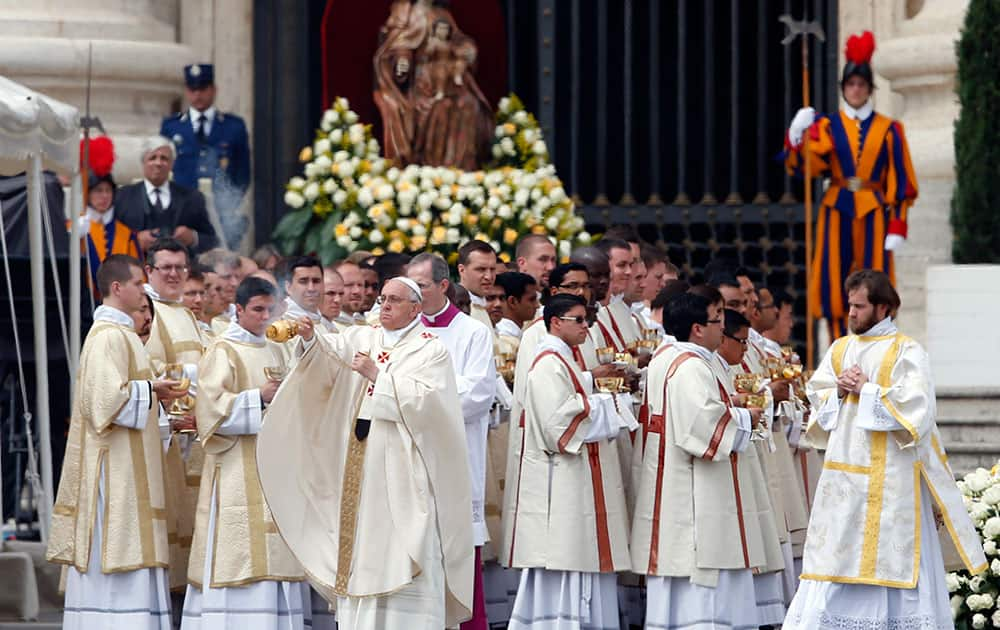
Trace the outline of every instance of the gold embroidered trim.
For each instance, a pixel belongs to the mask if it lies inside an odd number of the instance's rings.
[[[970,560],[965,552],[951,518],[945,505],[936,491],[927,473],[923,468],[921,464],[916,463],[938,507],[941,512],[942,518],[951,537],[954,545],[960,556],[965,566],[972,575],[980,573],[988,568],[988,563],[984,563],[979,566],[973,566]]]
[[[72,517],[76,515],[77,511],[76,507],[71,505],[67,505],[55,504],[53,507],[53,514],[61,516],[68,516]]]
[[[335,593],[341,596],[348,596],[348,582],[351,570],[360,498],[363,464],[367,441],[359,441],[352,430],[350,434],[342,488],[339,531],[337,573],[334,588]]]
[[[932,433],[931,440],[932,447],[941,462],[949,472],[951,471],[950,467],[948,463],[948,458],[942,448],[938,439],[937,435],[933,434]]]
[[[870,469],[869,482],[863,545],[860,571],[862,579],[874,579],[876,570],[882,511],[887,448],[887,432],[870,432],[871,437],[870,456]]]
[[[256,440],[251,437],[240,437],[240,442],[249,526],[250,550],[250,568],[254,576],[265,575],[268,569],[266,543],[264,527],[265,519],[264,501],[262,495],[256,469],[255,454]]]
[[[142,560],[144,566],[152,566],[156,561],[153,528],[153,511],[150,500],[149,483],[142,433],[138,431],[129,431],[128,433],[133,469],[133,480],[135,491],[138,515],[138,523],[141,546]]]
[[[823,465],[824,469],[867,475],[870,475],[872,471],[871,467],[857,465],[834,461],[825,461]]]

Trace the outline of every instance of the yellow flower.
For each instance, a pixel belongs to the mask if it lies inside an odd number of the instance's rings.
[[[401,253],[404,249],[404,245],[402,241],[398,239],[394,239],[389,242],[388,248],[389,251],[395,253]]]
[[[330,166],[330,170],[331,174],[335,176],[338,175],[338,163],[334,163]]]
[[[485,177],[485,173],[484,172],[480,170],[475,172],[474,175],[476,182],[481,184],[483,181]]]
[[[408,181],[401,181],[397,186],[398,191],[402,192],[410,190],[412,188],[412,184]]]
[[[435,176],[432,180],[435,187],[440,187],[443,181],[441,177],[439,176]]]
[[[504,251],[499,254],[499,256],[500,260],[507,264],[511,262],[511,258],[509,254],[508,253]]]
[[[495,230],[499,229],[502,226],[503,222],[500,218],[494,218],[491,222],[490,224],[492,229]]]
[[[444,226],[437,226],[432,229],[430,241],[433,244],[438,244],[443,243],[446,238],[447,231]]]
[[[518,235],[517,231],[510,228],[504,229],[503,239],[504,243],[508,245],[513,245],[517,241]]]
[[[299,157],[299,161],[302,163],[308,162],[312,159],[313,155],[312,147],[306,145],[300,152]]]
[[[535,225],[531,228],[532,233],[536,234],[540,234],[544,235],[548,233],[544,225],[539,224]]]
[[[465,217],[465,221],[467,225],[471,227],[476,225],[478,222],[478,215],[469,213]]]
[[[421,250],[425,248],[427,244],[427,240],[425,236],[413,236],[410,241],[410,247],[411,251]]]
[[[456,252],[452,252],[448,257],[448,261],[449,265],[453,266],[457,263],[458,257],[458,253]]]
[[[505,123],[503,126],[504,133],[509,136],[513,136],[517,130],[516,126],[512,123]]]
[[[336,237],[346,236],[348,233],[348,228],[342,223],[340,223],[335,226],[334,233]]]
[[[385,211],[384,207],[380,202],[371,206],[368,211],[369,217],[373,219],[378,219],[383,215]]]
[[[384,254],[385,250],[381,247],[377,247],[371,250],[373,255],[376,256],[380,256]]]
[[[405,239],[405,234],[400,230],[397,229],[390,231],[388,235],[390,239],[396,240]]]
[[[478,232],[474,237],[474,240],[478,240],[482,241],[487,242],[490,240],[488,236],[482,232]]]
[[[366,173],[370,171],[371,167],[370,160],[364,159],[359,162],[358,171],[361,173]]]

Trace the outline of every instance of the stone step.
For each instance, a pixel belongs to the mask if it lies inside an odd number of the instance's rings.
[[[1000,397],[985,397],[947,396],[937,395],[937,416],[938,422],[960,420],[974,422],[992,422],[1000,427]]]
[[[1000,459],[1000,397],[994,392],[983,392],[976,395],[968,392],[962,393],[955,392],[951,394],[938,392],[937,401],[937,425],[953,471],[959,477],[979,467],[990,468]]]
[[[995,443],[970,442],[956,441],[950,442],[945,439],[945,448],[947,452],[949,463],[955,475],[960,478],[965,474],[981,467],[989,469],[996,464],[1000,455],[1000,447]]]

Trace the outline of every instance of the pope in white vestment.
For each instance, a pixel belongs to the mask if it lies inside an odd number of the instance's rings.
[[[463,418],[449,352],[439,338],[420,323],[420,288],[407,278],[387,280],[380,295],[382,328],[356,326],[337,335],[320,335],[283,383],[268,412],[284,421],[265,424],[258,439],[257,461],[263,490],[278,529],[303,566],[313,586],[336,605],[340,630],[438,630],[455,625],[471,616],[473,593],[473,550],[471,502]]]
[[[974,575],[987,567],[982,545],[958,491],[935,422],[935,397],[927,354],[918,343],[899,332],[889,316],[860,333],[836,340],[806,388],[813,408],[805,439],[827,451],[805,540],[802,578],[783,627],[809,630],[846,627],[951,628],[953,623],[945,581],[945,558],[950,568],[964,568]],[[856,330],[853,314],[858,298],[849,290],[852,330]]]

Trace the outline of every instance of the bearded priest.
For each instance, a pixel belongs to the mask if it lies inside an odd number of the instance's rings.
[[[585,299],[572,295],[558,295],[547,300],[542,316],[548,333],[540,343],[529,374],[524,403],[524,428],[519,475],[515,483],[510,543],[511,566],[523,569],[509,628],[613,629],[619,628],[617,572],[631,569],[628,547],[628,516],[618,450],[613,440],[620,439],[621,422],[612,394],[595,394],[592,379],[577,365],[571,348],[582,344],[589,334]]]
[[[385,281],[380,296],[380,327],[354,326],[337,335],[318,335],[271,403],[269,414],[282,421],[264,424],[258,440],[257,464],[266,501],[285,541],[299,560],[314,587],[336,605],[339,630],[435,630],[453,626],[471,616],[473,595],[473,551],[471,502],[464,425],[451,359],[445,345],[420,322],[422,292],[414,281],[399,277]]]
[[[275,304],[275,287],[267,280],[250,276],[239,285],[236,294],[236,319],[210,347],[200,365],[201,393],[196,402],[198,433],[205,456],[189,569],[182,625],[182,630],[202,630],[243,626],[273,630],[294,630],[304,628],[310,598],[302,569],[278,534],[261,490],[255,464],[255,445],[262,425],[274,417],[266,411],[280,383],[267,374],[266,367],[282,365],[281,349],[263,336]],[[313,330],[306,328],[302,335],[311,338]]]
[[[169,590],[166,572],[168,553],[163,457],[157,422],[157,400],[168,401],[187,394],[173,389],[179,382],[154,379],[145,350],[135,332],[132,314],[146,304],[141,263],[130,256],[118,254],[107,257],[97,272],[97,284],[103,299],[81,351],[79,374],[63,469],[52,517],[51,532],[46,555],[47,560],[69,566],[66,574],[64,628],[79,630],[114,628],[165,630],[171,629]]]
[[[803,573],[783,627],[790,630],[829,627],[952,627],[952,612],[945,580],[946,558],[950,569],[963,568],[974,575],[988,568],[981,540],[966,510],[947,461],[935,420],[935,396],[928,357],[922,346],[900,332],[893,321],[901,302],[886,273],[863,269],[846,278],[850,335],[836,340],[805,387],[813,408],[805,438],[826,453],[804,546]]]

